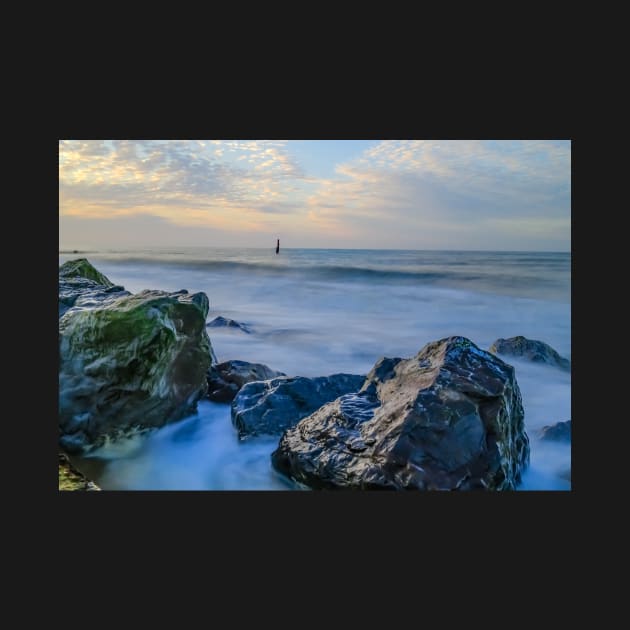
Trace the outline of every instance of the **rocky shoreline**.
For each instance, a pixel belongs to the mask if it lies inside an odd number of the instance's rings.
[[[512,356],[570,371],[570,363],[544,342],[518,337],[497,340],[485,351],[463,336],[455,336],[429,342],[413,358],[381,358],[367,375],[334,374],[313,378],[287,375],[265,365],[236,360],[217,362],[207,330],[225,326],[246,335],[252,332],[250,326],[218,316],[208,322],[209,300],[205,293],[171,292],[147,290],[133,295],[107,278],[83,258],[65,262],[59,269],[59,323],[60,345],[59,402],[59,490],[95,490],[100,489],[72,466],[66,454],[82,456],[108,444],[144,434],[194,413],[201,398],[231,405],[231,418],[241,440],[258,435],[277,435],[278,446],[271,456],[271,465],[285,477],[313,489],[515,490],[529,461],[529,440],[524,427],[524,412],[514,368],[501,358]]]

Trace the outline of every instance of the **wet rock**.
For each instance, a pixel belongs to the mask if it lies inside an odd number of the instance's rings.
[[[571,420],[562,422],[558,422],[552,425],[544,426],[541,430],[539,436],[541,440],[547,441],[566,442],[571,443]]]
[[[490,346],[489,351],[493,353],[508,356],[512,356],[529,360],[533,362],[542,363],[557,366],[564,370],[570,371],[570,361],[562,356],[549,345],[541,341],[528,339],[522,336],[517,336],[506,339],[499,338]]]
[[[208,398],[216,402],[231,402],[244,384],[251,382],[267,380],[287,375],[282,372],[276,371],[263,364],[252,363],[236,360],[230,360],[211,366],[207,373],[208,387]]]
[[[494,355],[481,349],[465,337],[449,337],[426,345],[415,357],[408,359],[381,359],[370,372],[359,392],[345,395],[323,406],[283,434],[278,448],[272,455],[272,464],[280,472],[294,480],[313,488],[358,489],[465,490],[477,489],[510,490],[516,487],[529,460],[529,441],[524,428],[524,414],[520,392],[513,368]]]
[[[88,259],[82,258],[67,261],[59,267],[59,278],[66,280],[72,278],[81,278],[91,280],[97,284],[107,288],[114,286],[110,280],[89,263]]]
[[[249,334],[251,331],[249,327],[246,324],[240,323],[232,319],[221,317],[223,316],[218,316],[211,321],[206,324],[207,327],[223,327],[237,329]]]
[[[85,454],[110,441],[131,436],[181,418],[195,411],[197,402],[207,391],[206,373],[211,363],[211,345],[204,325],[208,310],[208,298],[204,293],[168,292],[146,290],[134,295],[121,291],[105,278],[107,284],[97,284],[97,280],[75,274],[95,275],[84,262],[79,265],[60,268],[60,292],[77,292],[72,305],[65,310],[59,321],[59,412],[60,446],[70,454]]]
[[[102,489],[93,482],[89,480],[71,464],[67,456],[63,453],[59,453],[58,458],[59,491],[99,491]]]
[[[358,390],[366,379],[362,375],[340,374],[313,378],[299,377],[287,377],[249,383],[243,386],[232,403],[231,416],[240,438],[260,434],[275,435],[294,425],[326,403],[335,399],[344,394]]]
[[[119,298],[131,294],[121,286],[114,285],[111,281],[98,271],[85,259],[80,259],[65,262],[59,269],[58,303],[59,307],[59,318],[72,308],[76,311],[105,305],[114,301]]]

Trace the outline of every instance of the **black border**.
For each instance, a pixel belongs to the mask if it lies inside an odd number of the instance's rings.
[[[492,91],[490,99],[479,100],[473,85],[465,82],[445,99],[435,100],[428,89],[423,97],[379,84],[356,94],[366,100],[346,99],[346,94],[325,91],[317,104],[290,97],[282,103],[240,92],[243,107],[220,98],[187,99],[178,105],[171,98],[167,106],[152,110],[152,98],[132,103],[128,109],[107,99],[83,109],[76,102],[55,121],[43,147],[44,171],[48,187],[40,187],[39,247],[45,269],[44,305],[38,313],[38,357],[46,356],[38,370],[37,396],[33,396],[35,426],[47,425],[49,441],[35,440],[42,453],[29,458],[35,472],[35,487],[46,486],[45,494],[57,522],[57,532],[70,531],[77,537],[77,523],[88,529],[90,538],[119,542],[127,538],[129,523],[144,526],[137,535],[177,541],[204,540],[208,546],[227,544],[252,550],[256,546],[300,554],[291,544],[307,546],[309,558],[324,541],[334,540],[352,558],[359,538],[379,543],[389,540],[398,555],[405,540],[411,545],[451,545],[455,550],[510,539],[518,547],[555,528],[565,531],[570,527],[585,480],[577,472],[578,457],[573,458],[572,492],[459,493],[285,492],[58,492],[51,469],[57,459],[57,428],[56,423],[58,362],[56,302],[57,298],[58,234],[52,207],[58,192],[58,139],[130,138],[191,139],[205,138],[248,139],[572,139],[572,251],[576,250],[578,201],[575,195],[575,155],[582,142],[576,142],[570,104],[555,92],[544,94],[525,85],[512,92]],[[489,560],[496,553],[497,566],[509,561],[498,547],[486,556]],[[376,96],[363,92],[383,90],[381,105],[364,106]],[[573,377],[582,359],[572,342]],[[573,414],[582,416],[575,400],[576,381],[571,389]],[[522,571],[528,560],[521,558],[515,571]],[[571,269],[575,279],[576,269],[574,256]]]

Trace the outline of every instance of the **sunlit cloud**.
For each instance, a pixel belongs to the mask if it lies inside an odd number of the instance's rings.
[[[286,189],[281,185],[285,179],[306,179],[298,165],[294,163],[286,153],[282,144],[275,143],[271,146],[255,142],[214,142],[208,143],[181,141],[115,141],[107,142],[83,141],[79,142],[61,141],[60,146],[60,206],[62,214],[89,216],[101,207],[100,215],[113,210],[141,213],[155,212],[158,207],[179,206],[186,211],[247,206],[254,210],[258,204],[267,204],[270,197],[284,198]],[[254,168],[239,165],[236,159],[245,156]]]
[[[311,220],[333,229],[348,229],[363,234],[367,224],[387,240],[387,232],[396,234],[402,243],[420,243],[424,248],[436,243],[441,247],[452,245],[456,247],[487,248],[502,248],[506,235],[514,246],[523,240],[523,247],[532,247],[530,237],[537,237],[542,244],[547,239],[557,247],[561,241],[566,249],[570,241],[570,144],[544,141],[493,142],[471,141],[384,141],[365,152],[360,158],[336,168],[339,178],[322,182],[318,190],[307,199]]]
[[[138,217],[154,217],[169,224],[233,236],[233,243],[257,243],[255,235],[284,234],[297,246],[319,246],[502,249],[570,249],[570,141],[375,141],[351,159],[337,159],[334,148],[345,141],[330,142],[330,170],[326,177],[312,175],[293,141],[237,140],[201,140],[197,141],[123,140],[87,141],[62,140],[59,144],[59,182],[60,238],[64,239],[64,226],[71,224],[89,230],[90,221],[114,221]],[[137,237],[150,243],[150,231]]]

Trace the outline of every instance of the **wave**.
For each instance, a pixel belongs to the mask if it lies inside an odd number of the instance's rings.
[[[197,271],[216,272],[237,272],[251,274],[262,273],[282,276],[293,275],[302,275],[329,280],[358,280],[363,279],[371,281],[408,280],[416,280],[424,282],[436,282],[450,278],[461,280],[480,280],[484,274],[474,274],[444,270],[443,271],[407,270],[399,268],[382,268],[335,265],[296,265],[210,260],[205,261],[195,260],[167,260],[163,258],[135,257],[133,258],[118,258],[107,262],[111,264],[128,265],[158,265],[166,267],[178,267]]]
[[[426,286],[472,290],[528,297],[542,297],[566,301],[570,293],[570,254],[530,253],[454,252],[448,253],[430,252],[326,251],[295,250],[281,257],[270,257],[268,252],[245,250],[236,254],[232,251],[187,252],[177,251],[102,252],[89,257],[95,266],[125,267],[135,275],[149,272],[163,274],[189,272],[202,275],[225,276],[227,282],[234,282],[236,277],[256,277],[274,282],[283,279],[295,282],[345,283],[352,284]]]

